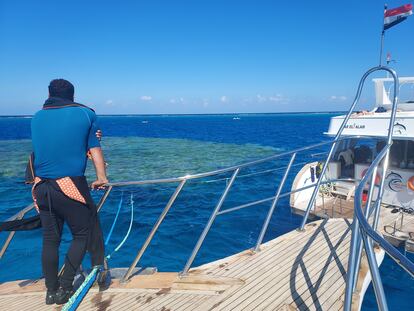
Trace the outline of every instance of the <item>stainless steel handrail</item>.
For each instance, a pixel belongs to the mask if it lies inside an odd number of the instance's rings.
[[[372,163],[359,185],[355,193],[355,213],[353,230],[357,232],[356,236],[353,240],[353,245],[358,245],[356,242],[358,238],[362,239],[362,244],[365,250],[368,260],[369,270],[371,274],[375,293],[379,310],[384,311],[388,310],[386,299],[380,276],[378,265],[376,259],[372,240],[376,242],[378,246],[382,248],[393,260],[414,278],[414,263],[407,258],[372,228],[368,221],[368,217],[369,213],[367,211],[363,212],[361,203],[364,189],[369,179],[375,178],[378,165],[388,153],[391,145],[387,145]],[[360,261],[357,246],[351,247],[348,272],[344,310],[348,311],[352,309],[352,294],[356,281],[355,272],[357,272],[357,265]],[[368,199],[366,209],[369,208]],[[354,225],[359,224],[359,228]]]
[[[384,191],[384,186],[389,159],[389,152],[392,144],[393,136],[393,129],[397,110],[399,83],[398,77],[395,71],[387,67],[378,66],[371,69],[365,74],[361,80],[356,98],[359,98],[361,87],[369,74],[376,71],[386,71],[392,75],[394,82],[394,96],[387,137],[387,144],[377,156],[372,163],[356,189],[354,203],[354,216],[351,241],[345,292],[344,311],[350,311],[352,308],[352,300],[357,281],[359,266],[361,260],[362,250],[364,247],[367,258],[376,298],[378,306],[381,311],[387,311],[388,307],[384,291],[374,250],[373,240],[399,265],[414,277],[414,264],[396,249],[379,234],[375,231],[378,224],[382,198]],[[382,174],[376,201],[371,208],[371,201],[373,197],[373,185],[375,181],[377,169],[382,160]],[[370,177],[372,179],[364,212],[362,209],[362,193]],[[374,216],[373,227],[368,223],[368,219],[374,210]]]
[[[289,151],[280,153],[264,158],[221,169],[195,174],[171,178],[155,179],[109,183],[97,206],[97,210],[100,211],[113,188],[128,186],[157,184],[170,183],[181,183],[170,198],[169,202],[160,216],[158,220],[154,225],[149,235],[135,257],[127,272],[123,277],[123,281],[127,281],[152,240],[152,239],[165,217],[184,185],[186,181],[191,180],[214,176],[230,172],[234,174],[243,168],[259,164],[288,156],[292,156],[291,161],[285,171],[285,175],[279,187],[283,186],[289,170],[297,153],[303,152],[309,150],[337,142],[341,140],[362,137],[360,136],[350,136],[346,137],[340,137],[324,142],[319,143]],[[211,220],[206,226],[187,263],[183,270],[182,275],[187,273],[211,226],[217,216],[222,214],[241,209],[241,207],[221,210],[225,198],[234,180],[228,184],[218,205],[213,212]],[[257,200],[263,203],[268,200],[275,200],[269,212],[267,218],[271,217],[276,206],[277,201],[276,199],[284,197],[292,193],[301,191],[301,189],[294,189],[296,190],[281,194],[280,192],[274,197],[263,200]],[[268,226],[268,221],[264,222],[256,247],[258,249]],[[6,245],[3,246],[3,253],[5,252],[13,237],[13,233],[8,240]],[[314,187],[316,185],[310,185],[303,188],[302,190]]]
[[[362,180],[355,193],[355,210],[356,216],[358,220],[362,230],[373,240],[391,257],[404,269],[412,276],[414,277],[414,263],[411,261],[394,247],[375,230],[372,227],[367,220],[366,215],[362,210],[362,197],[364,188],[368,181],[368,178],[373,175],[373,173],[378,166],[381,161],[386,155],[391,145],[387,145],[372,163]]]
[[[337,141],[341,136],[345,127],[349,120],[356,106],[359,101],[363,88],[365,82],[367,77],[374,72],[382,70],[390,72],[395,72],[387,67],[377,66],[379,67],[374,67],[368,70],[363,76],[360,81],[355,98],[337,133],[329,151],[327,158],[322,167],[321,176],[325,176],[325,173],[327,169],[329,161],[330,161],[334,153],[337,143]],[[303,230],[308,218],[311,209],[314,204],[317,195],[319,190],[322,179],[321,177],[317,182],[317,186],[316,186],[308,203],[300,228],[300,230]],[[398,94],[398,90],[393,94]]]
[[[257,205],[274,200],[277,196],[274,196],[270,197],[251,202],[222,210],[217,214],[219,215],[227,213],[241,209]],[[280,194],[279,199],[291,195],[291,194],[299,192],[315,187],[315,184],[305,186]],[[323,185],[336,182],[353,182],[358,181],[358,180],[351,178],[341,178],[337,179],[327,179],[321,182],[321,185]]]
[[[295,159],[297,153],[293,153],[280,183],[277,189],[275,197],[269,210],[267,216],[263,225],[254,249],[255,252],[259,251],[260,246],[262,243],[263,239],[268,227],[271,217],[272,217],[283,188],[292,165]]]
[[[224,201],[228,194],[241,168],[237,168],[234,172],[229,183],[227,184],[225,189],[221,196],[219,201],[216,206],[208,221],[193,250],[185,265],[183,271],[179,275],[183,276],[187,275],[188,271],[196,256],[202,244],[214,221],[224,202]]]
[[[130,266],[127,272],[122,279],[123,282],[127,281],[152,239],[162,221],[183,187],[185,182],[184,179],[179,185],[167,204],[162,214],[152,229],[144,244],[138,252],[133,262]],[[248,203],[223,210],[217,211],[216,216],[238,210],[244,208],[268,202],[272,201],[277,202],[277,196],[273,196],[267,198]],[[304,190],[315,187],[315,184],[311,184],[306,186],[282,193],[279,195],[279,199]],[[113,186],[109,186],[105,191],[97,205],[97,210],[100,211],[113,188]],[[22,217],[35,206],[31,204],[8,219],[11,220]],[[345,178],[343,179],[335,179],[325,180],[320,184],[324,184],[343,181],[344,182],[353,182],[356,180],[349,178]],[[6,244],[3,245],[3,255],[13,236],[13,234]],[[294,159],[293,155],[289,163],[291,167]],[[264,228],[268,226],[263,226],[261,232],[263,232],[263,236],[266,231]],[[268,217],[272,215],[272,213],[268,213]],[[284,176],[288,176],[286,171]],[[281,183],[278,189],[281,189]],[[198,250],[201,246],[202,242],[198,248]],[[274,209],[276,205],[272,207]],[[257,249],[258,252],[261,249]]]
[[[34,209],[34,204],[32,203],[26,207],[21,210],[17,213],[6,220],[9,221],[15,220],[19,219],[22,219],[27,213],[33,209]],[[11,231],[3,244],[3,245],[0,251],[0,258],[1,260],[11,242],[16,232],[15,231]]]
[[[177,187],[173,194],[170,198],[168,202],[148,236],[139,252],[138,253],[133,262],[124,276],[121,281],[126,282],[131,275],[134,269],[147,248],[160,225],[163,221],[169,210],[175,201],[184,186],[186,182],[186,180],[182,180]]]
[[[238,179],[255,176],[262,175],[270,173],[272,173],[286,169],[283,167],[279,167],[277,168],[264,170],[262,171],[251,173],[240,175],[238,175]],[[227,177],[223,177],[225,178],[210,179],[203,182],[206,183],[212,183],[222,181],[227,181],[230,179]],[[292,167],[296,167],[298,166],[302,167],[310,162],[300,162],[302,163],[297,163],[292,165]]]
[[[204,178],[207,177],[233,171],[238,168],[242,168],[259,164],[290,155],[294,153],[299,153],[308,150],[327,145],[346,139],[352,139],[361,138],[361,135],[354,135],[350,136],[344,137],[339,137],[334,139],[323,142],[310,145],[305,147],[299,148],[293,150],[275,154],[275,155],[264,158],[258,160],[247,162],[237,165],[207,172],[187,175],[178,177],[170,178],[156,179],[133,181],[129,181],[109,183],[106,185],[109,186],[117,187],[121,186],[140,185],[151,184],[170,183],[179,182],[185,179],[187,180]]]
[[[359,222],[355,212],[354,214],[353,221],[353,227],[351,239],[350,252],[348,263],[348,268],[345,294],[344,309],[346,310],[350,310],[352,303],[352,293],[354,292],[356,285],[356,280],[358,276],[358,272],[362,253],[362,243],[359,230]],[[365,73],[360,82],[356,97],[357,100],[362,90],[362,87],[369,73],[383,70],[392,74],[394,81],[394,93],[392,118],[390,118],[387,144],[392,144],[392,131],[398,98],[398,77],[394,71],[386,67],[379,66],[371,69],[366,73]],[[366,215],[370,215],[369,211],[371,202],[367,200],[366,207]],[[372,193],[369,193],[369,199],[372,199]],[[379,195],[376,201],[380,202],[381,200]],[[383,178],[381,184],[383,187],[383,182],[386,178]],[[386,170],[386,166],[384,166],[384,173]],[[378,204],[377,209],[381,208]],[[383,165],[386,165],[385,161]]]
[[[34,209],[34,203],[32,203],[30,204],[18,212],[14,215],[8,218],[6,221],[11,221],[19,218],[19,217],[23,218],[25,215],[27,213],[33,209]]]
[[[214,176],[230,172],[234,172],[246,167],[252,166],[266,162],[302,152],[324,146],[340,140],[354,138],[358,138],[361,136],[349,136],[314,144],[293,150],[280,153],[264,158],[221,169],[195,174],[171,178],[155,179],[132,181],[110,183],[106,184],[107,188],[97,205],[98,212],[100,211],[113,188],[128,186],[157,184],[170,183],[174,183],[178,182],[183,184],[189,180],[199,179],[211,176]],[[165,215],[154,226],[150,234],[144,244],[138,252],[133,263],[128,270],[127,277],[131,275],[133,269],[141,257],[151,241],[159,226],[163,220]],[[2,250],[4,254],[12,239],[14,234],[10,232],[10,236],[3,247]],[[32,206],[21,211],[11,218],[15,220],[18,215],[23,215],[33,208]],[[222,212],[227,213],[231,210],[226,210],[220,211],[220,209],[216,212],[216,216],[220,215]],[[280,194],[281,198],[289,194]],[[167,213],[171,206],[168,206],[166,211]],[[181,187],[177,194],[181,191]],[[314,188],[314,185],[309,186]],[[123,279],[126,280],[125,276]]]

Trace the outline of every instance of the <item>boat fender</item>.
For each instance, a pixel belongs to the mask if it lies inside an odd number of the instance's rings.
[[[411,176],[407,181],[407,188],[412,191],[414,191],[414,176]]]
[[[311,165],[310,169],[311,181],[313,184],[315,181],[315,167],[313,167]]]

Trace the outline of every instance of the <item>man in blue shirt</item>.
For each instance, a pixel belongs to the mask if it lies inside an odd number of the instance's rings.
[[[33,116],[31,127],[34,159],[35,184],[33,188],[33,196],[40,215],[43,231],[42,266],[47,289],[46,304],[62,304],[68,301],[73,292],[72,285],[76,271],[79,267],[87,249],[91,251],[93,265],[103,264],[103,241],[95,206],[89,192],[88,185],[84,176],[87,160],[87,152],[89,152],[95,167],[97,178],[90,186],[94,189],[101,189],[108,181],[106,176],[104,159],[99,140],[96,135],[98,129],[96,115],[90,108],[74,102],[74,87],[70,82],[62,79],[52,80],[49,86],[49,96],[42,109]],[[58,253],[64,221],[69,226],[73,239],[65,258],[65,266],[62,274],[58,280],[59,257]],[[91,250],[95,247],[101,248],[97,255]]]

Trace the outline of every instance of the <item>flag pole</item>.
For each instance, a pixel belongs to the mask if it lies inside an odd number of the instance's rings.
[[[384,17],[383,15],[382,28],[381,38],[380,53],[379,62],[379,66],[382,66],[382,60],[383,48],[385,32],[384,25]],[[385,12],[387,8],[387,4],[384,4],[384,15],[385,13]]]
[[[384,30],[382,31],[381,40],[380,54],[379,61],[379,66],[382,66],[382,61],[383,45],[385,31]]]

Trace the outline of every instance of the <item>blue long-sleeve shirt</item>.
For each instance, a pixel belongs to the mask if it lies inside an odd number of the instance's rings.
[[[59,107],[61,108],[47,109],[38,111],[33,118],[31,124],[32,142],[34,153],[34,167],[36,176],[46,178],[57,178],[69,176],[83,176],[86,168],[87,158],[86,153],[91,148],[100,147],[100,143],[95,134],[98,128],[96,114],[91,110],[85,107]]]

